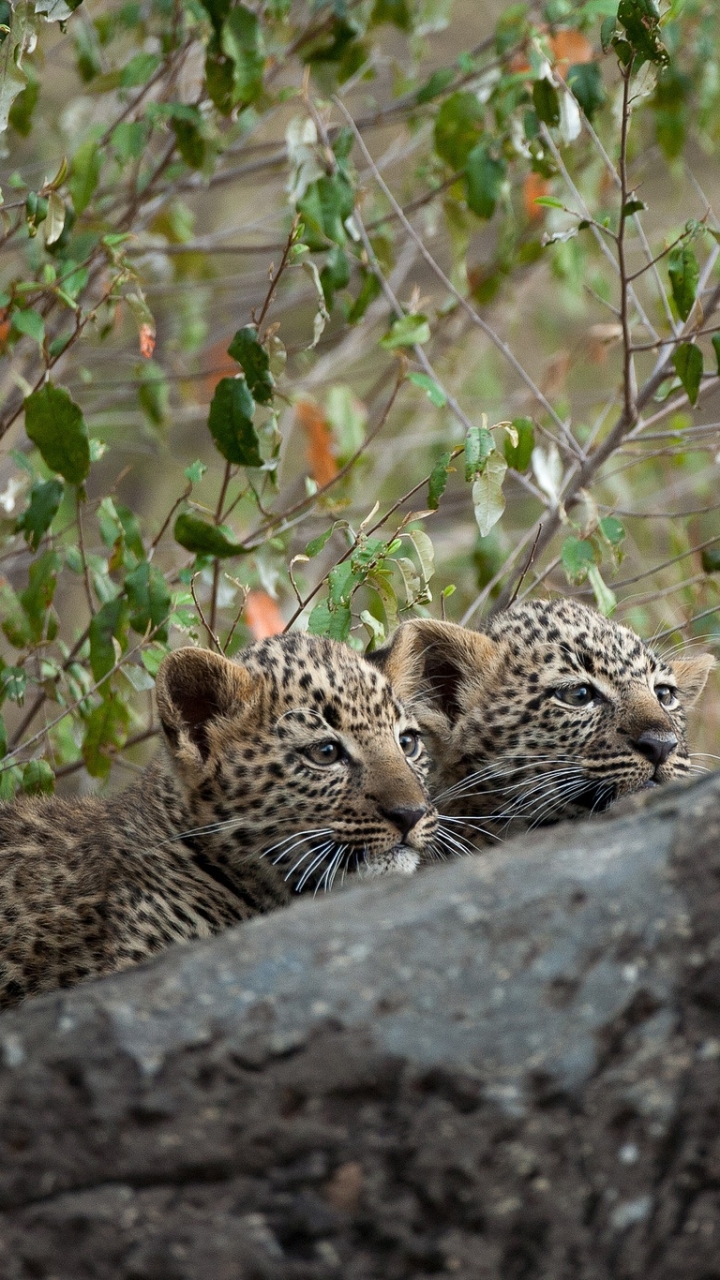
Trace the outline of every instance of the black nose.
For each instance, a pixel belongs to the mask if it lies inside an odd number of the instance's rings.
[[[380,809],[382,815],[390,821],[399,831],[404,839],[428,811],[425,807],[416,807],[398,806],[400,807]]]
[[[631,740],[631,745],[636,749],[657,768],[663,764],[678,745],[678,739],[672,734],[664,735],[651,731],[645,731],[636,738]]]

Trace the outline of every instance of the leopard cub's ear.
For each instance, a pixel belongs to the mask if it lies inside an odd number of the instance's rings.
[[[487,673],[496,655],[498,645],[487,636],[452,623],[421,619],[417,619],[401,624],[387,645],[367,655],[368,659],[380,667],[388,678],[396,694],[416,713],[428,710],[452,724],[471,706],[483,689]]]
[[[668,664],[675,675],[683,701],[686,706],[693,706],[705,687],[710,672],[717,664],[713,656],[709,654],[701,654],[690,657],[680,658]]]
[[[175,651],[165,658],[159,669],[156,684],[156,697],[161,722],[170,747],[176,755],[206,759],[210,748],[208,728],[211,722],[237,714],[252,697],[254,682],[247,669],[211,651],[187,647]]]

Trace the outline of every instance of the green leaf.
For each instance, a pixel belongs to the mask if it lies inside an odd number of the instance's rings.
[[[325,264],[320,272],[320,280],[326,305],[328,310],[332,309],[336,292],[349,284],[350,278],[350,266],[346,253],[339,245],[335,245],[328,254]]]
[[[418,314],[410,314],[402,317],[393,323],[388,333],[381,339],[380,346],[387,350],[393,350],[403,347],[411,347],[415,345],[421,345],[429,341],[432,335],[426,316]]]
[[[687,319],[694,305],[699,279],[699,266],[692,245],[684,244],[675,247],[670,253],[668,263],[668,273],[672,289],[673,298],[679,314],[683,321]]]
[[[568,69],[566,79],[568,86],[588,119],[592,120],[593,115],[604,103],[606,99],[600,64],[596,62],[589,62],[580,64],[572,64]]]
[[[718,376],[720,376],[720,333],[714,333],[711,339],[712,345],[715,352]]]
[[[81,214],[89,204],[97,187],[100,175],[102,162],[102,153],[95,139],[89,139],[79,146],[72,160],[70,176],[68,186],[76,214]]]
[[[331,569],[328,575],[329,596],[331,604],[338,606],[349,603],[353,590],[358,580],[355,574],[353,564],[349,560]]]
[[[568,537],[563,544],[561,552],[561,561],[568,579],[572,584],[578,584],[584,581],[588,574],[590,567],[596,564],[597,556],[597,551],[592,541],[575,537]]]
[[[0,675],[0,684],[4,698],[8,698],[22,705],[25,697],[27,679],[24,669],[14,666],[6,666]]]
[[[197,121],[174,115],[170,123],[175,136],[178,150],[181,157],[190,169],[200,170],[205,162],[207,154],[207,144],[200,127],[201,119],[199,112]]]
[[[467,156],[465,174],[466,197],[468,206],[472,212],[482,219],[490,219],[494,212],[497,200],[500,194],[506,171],[505,163],[492,157],[486,144],[480,142]]]
[[[653,0],[620,0],[617,18],[624,28],[629,42],[635,55],[635,70],[645,61],[649,61],[659,66],[666,66],[669,61],[669,55],[659,35],[659,11]]]
[[[29,586],[17,596],[28,619],[33,640],[38,641],[43,640],[45,633],[47,615],[53,600],[57,579],[57,572],[61,564],[61,558],[55,551],[49,550],[42,553],[29,567]]]
[[[332,525],[321,534],[306,545],[304,554],[310,558],[314,558],[324,547],[335,530],[335,525]]]
[[[558,93],[552,83],[546,77],[534,81],[532,92],[533,104],[538,117],[542,122],[550,126],[557,126],[560,122],[560,105]]]
[[[40,81],[30,63],[26,63],[22,68],[22,73],[27,75],[27,84],[18,94],[9,110],[8,123],[15,131],[23,137],[29,136],[32,128],[32,116],[40,96]]]
[[[587,577],[592,587],[598,609],[605,616],[611,615],[617,604],[617,599],[614,593],[604,581],[597,565],[593,564],[587,571]]]
[[[113,691],[108,690],[99,705],[94,707],[87,720],[82,752],[87,771],[92,777],[106,778],[110,772],[113,756],[126,740],[129,714],[122,699]]]
[[[211,48],[208,52],[205,62],[205,78],[208,95],[213,104],[222,115],[229,115],[234,109],[234,77],[235,65],[232,59],[216,48]]]
[[[438,507],[442,496],[445,490],[450,470],[451,453],[446,451],[437,463],[430,474],[428,488],[428,508],[435,511]]]
[[[0,772],[0,800],[6,802],[12,801],[15,797],[18,789],[21,784],[22,772],[18,766],[4,766]]]
[[[455,77],[455,71],[451,68],[440,68],[433,73],[425,84],[416,93],[416,103],[423,104],[431,101],[451,85]]]
[[[37,481],[32,485],[29,504],[25,511],[18,517],[15,527],[18,532],[23,532],[28,545],[36,551],[43,536],[49,528],[59,508],[64,492],[64,485],[61,480],[54,478],[46,482]]]
[[[362,269],[360,274],[362,283],[360,291],[357,297],[350,307],[347,316],[348,323],[352,325],[358,323],[364,315],[368,307],[381,292],[381,285],[376,275],[371,271]]]
[[[246,381],[242,378],[226,378],[220,380],[215,390],[208,417],[208,427],[219,451],[229,462],[243,466],[260,467],[263,461],[259,451],[259,442],[253,423],[254,402]]]
[[[512,419],[512,426],[518,434],[518,442],[516,447],[507,436],[504,443],[504,455],[509,467],[519,472],[524,472],[530,464],[534,445],[534,424],[531,418],[523,417]]]
[[[158,54],[150,53],[139,53],[134,55],[122,70],[120,79],[120,83],[123,88],[137,87],[145,84],[160,66],[162,59]]]
[[[193,553],[220,558],[248,554],[247,550],[241,545],[229,540],[219,528],[185,511],[177,517],[174,528],[174,538],[182,546]]]
[[[411,15],[407,0],[375,0],[370,19],[370,24],[374,26],[386,22],[394,25],[403,31],[411,31]]]
[[[54,790],[55,776],[51,766],[44,760],[31,760],[24,766],[22,776],[22,789],[24,793],[29,795],[52,794]]]
[[[25,399],[25,427],[28,436],[39,450],[45,462],[52,471],[58,472],[71,484],[81,484],[90,470],[90,454],[87,430],[81,410],[64,388],[55,387],[50,381]]]
[[[28,80],[28,76],[22,66],[23,55],[34,46],[36,37],[36,22],[33,5],[24,0],[20,0],[12,7],[12,16],[5,14],[4,24],[10,26],[10,32],[6,33],[0,47],[0,133],[7,129],[10,110],[14,101],[25,87]]]
[[[314,607],[308,619],[308,632],[313,635],[326,635],[341,642],[348,639],[352,622],[352,614],[349,606],[344,605],[331,609],[327,601],[323,601]]]
[[[700,347],[694,344],[683,343],[677,349],[673,357],[673,363],[677,374],[685,390],[692,405],[696,404],[703,372],[703,356]]]
[[[44,322],[42,316],[30,308],[23,310],[16,310],[12,317],[12,328],[16,333],[30,336],[42,347],[45,336]]]
[[[624,204],[622,211],[622,217],[625,218],[648,208],[647,204],[643,201],[638,199],[631,199]]]
[[[126,506],[119,502],[115,502],[116,514],[122,528],[127,548],[140,560],[145,559],[145,551],[140,523],[136,515]]]
[[[150,424],[154,426],[160,426],[167,420],[170,399],[168,382],[164,370],[153,359],[144,361],[137,369],[139,383],[138,388],[138,400]]]
[[[720,572],[720,546],[713,546],[711,547],[706,547],[702,550],[701,557],[702,568],[705,573],[711,573]]]
[[[434,132],[435,149],[438,155],[453,168],[458,170],[463,168],[469,154],[476,145],[483,130],[484,110],[475,93],[459,92],[452,95],[441,105],[435,121]]]
[[[565,207],[562,201],[552,197],[543,196],[539,196],[534,199],[533,203],[539,206],[560,209],[564,209]]]
[[[329,248],[331,242],[343,246],[347,239],[344,223],[354,210],[354,192],[347,179],[342,173],[338,172],[331,176],[324,176],[311,183],[297,207],[304,224],[304,241],[312,251],[318,251]]]
[[[155,638],[161,642],[167,640],[167,621],[171,607],[171,595],[162,572],[153,564],[143,561],[134,571],[126,576],[124,585],[130,607],[133,611],[129,617],[130,626],[142,635],[149,629],[155,631]]]
[[[112,670],[117,661],[117,657],[113,637],[119,639],[124,626],[126,606],[121,596],[104,603],[92,619],[89,628],[90,664],[94,679],[97,683]]]
[[[471,427],[467,433],[465,443],[465,476],[467,481],[473,480],[476,475],[482,471],[494,448],[494,441],[491,432],[484,427]]]
[[[626,531],[620,520],[613,516],[608,516],[601,519],[598,524],[598,527],[602,536],[611,546],[616,547],[626,538]]]
[[[444,391],[431,377],[426,374],[417,372],[413,372],[408,375],[408,381],[424,390],[428,398],[432,404],[439,408],[444,407],[447,403],[447,397]]]
[[[243,371],[247,385],[254,400],[261,404],[268,404],[273,398],[274,381],[269,370],[269,355],[258,340],[256,326],[247,325],[237,331],[228,349],[228,354],[239,363]]]
[[[503,482],[508,468],[505,459],[498,453],[494,451],[488,458],[483,471],[474,482],[472,488],[472,496],[475,518],[482,537],[486,537],[501,517],[505,508],[505,497],[503,491]]]
[[[191,465],[184,469],[184,475],[191,484],[199,483],[202,479],[208,468],[201,460],[195,460]]]
[[[255,101],[261,94],[263,86],[264,57],[260,27],[257,16],[243,5],[237,5],[229,11],[222,25],[221,49],[233,62],[233,105],[243,108]]]
[[[119,160],[123,162],[140,157],[147,143],[148,131],[145,121],[123,121],[116,126],[112,132],[110,139],[110,145],[115,152]]]

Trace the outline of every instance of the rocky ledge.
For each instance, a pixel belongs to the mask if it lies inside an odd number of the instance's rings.
[[[465,1280],[717,1280],[720,1270],[720,777],[665,791],[588,824],[559,827],[494,853],[435,868],[409,881],[379,882],[293,907],[204,943],[178,948],[140,969],[30,1003],[0,1018],[0,1272],[1,1280],[418,1280],[447,1273]]]

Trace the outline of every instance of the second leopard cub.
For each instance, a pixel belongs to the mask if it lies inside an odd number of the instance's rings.
[[[453,624],[417,619],[401,625],[389,645],[370,656],[391,679],[394,689],[418,717],[432,760],[431,793],[445,819],[442,843],[449,850],[516,832],[605,809],[618,797],[688,776],[691,770],[686,737],[686,710],[698,700],[715,660],[707,654],[664,660],[628,628],[572,600],[532,600],[492,617],[482,634]]]
[[[331,887],[337,873],[414,872],[434,837],[437,819],[424,787],[428,761],[416,726],[379,672],[350,649],[327,639],[291,634],[252,645],[236,663],[206,651],[186,647],[167,656],[157,677],[157,701],[166,747],[136,785],[111,798],[23,800],[0,807],[0,1009],[32,994],[122,969],[180,941],[212,935],[234,923],[285,904],[292,889]]]

